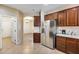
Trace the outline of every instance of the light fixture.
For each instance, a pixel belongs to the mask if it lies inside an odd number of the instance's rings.
[[[48,4],[43,4],[44,6],[48,6]]]
[[[34,18],[30,16],[27,16],[23,18],[25,19],[28,20],[26,19],[30,20],[34,19]]]

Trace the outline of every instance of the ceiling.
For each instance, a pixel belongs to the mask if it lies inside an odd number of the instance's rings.
[[[62,7],[66,6],[67,4],[62,5],[64,4],[6,4],[6,6],[7,6],[18,9],[19,10],[23,12],[25,16],[30,16],[39,15],[39,11],[41,10],[45,12],[46,13],[47,13],[51,11],[55,10]]]

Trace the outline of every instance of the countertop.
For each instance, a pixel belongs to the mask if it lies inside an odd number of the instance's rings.
[[[73,35],[61,34],[56,34],[56,36],[59,36],[71,38],[79,39],[79,35]]]

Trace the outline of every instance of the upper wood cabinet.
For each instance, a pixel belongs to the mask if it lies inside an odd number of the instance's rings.
[[[48,15],[45,15],[44,19],[45,17],[45,20],[47,20],[49,19]]]
[[[52,14],[45,15],[45,20],[50,20],[57,19],[57,13],[50,13]]]
[[[34,16],[34,26],[40,26],[41,24],[40,16]]]
[[[50,20],[57,19],[57,25],[60,26],[79,26],[79,7],[73,7],[75,8],[71,8],[57,12],[46,15],[45,16],[45,20]]]
[[[78,8],[78,27],[79,25],[79,6]]]
[[[53,13],[53,19],[57,19],[58,17],[57,18],[58,14],[57,12],[55,13]]]
[[[66,26],[67,22],[66,11],[65,10],[63,11],[58,12],[58,26]]]
[[[77,8],[70,8],[72,9],[68,9],[67,12],[67,25],[70,26],[77,26]]]

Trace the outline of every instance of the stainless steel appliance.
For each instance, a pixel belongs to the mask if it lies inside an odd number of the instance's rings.
[[[54,20],[48,20],[44,22],[44,24],[41,35],[42,36],[41,41],[42,45],[46,46],[50,48],[55,48],[55,41],[56,29],[56,21]]]

